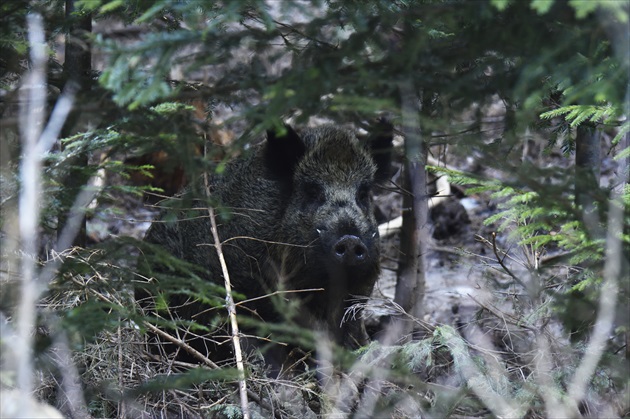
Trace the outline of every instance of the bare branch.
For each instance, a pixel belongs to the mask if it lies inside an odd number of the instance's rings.
[[[236,307],[233,298],[229,273],[218,235],[217,226],[213,207],[209,207],[208,211],[211,224],[211,228],[216,250],[222,270],[226,292],[226,304],[231,324],[233,347],[234,347],[236,364],[239,375],[239,391],[241,402],[242,415],[244,419],[249,419],[250,415],[248,403],[248,394],[243,361],[242,350],[239,333],[239,328],[236,316]],[[210,187],[207,173],[204,173],[204,180],[207,193],[210,194]]]
[[[48,123],[40,137],[35,152],[40,158],[54,146],[58,139],[64,124],[74,104],[75,92],[75,87],[66,88],[57,101],[51,115]]]
[[[511,270],[505,265],[504,260],[504,256],[503,258],[499,255],[499,251],[496,244],[496,232],[492,232],[492,245],[493,251],[497,261],[504,271],[520,285],[526,290],[528,290],[527,286],[521,279],[511,272]],[[509,254],[506,252],[502,252],[507,256]]]
[[[154,333],[164,339],[174,344],[192,355],[201,361],[206,365],[213,369],[219,369],[220,367],[200,352],[195,349],[182,340],[177,338],[146,321],[142,324]]]
[[[44,123],[46,96],[46,48],[42,18],[40,14],[29,14],[27,18],[28,36],[31,54],[31,69],[22,88],[24,97],[20,112],[20,117],[23,146],[23,153],[20,168],[20,176],[22,183],[19,199],[19,230],[22,250],[21,263],[22,284],[18,314],[16,351],[18,355],[17,370],[17,382],[20,393],[19,404],[19,411],[27,417],[31,411],[30,396],[33,390],[33,347],[35,316],[35,306],[37,297],[36,270],[36,258],[38,246],[38,224],[40,212],[41,174],[41,160],[37,152],[37,143]]]

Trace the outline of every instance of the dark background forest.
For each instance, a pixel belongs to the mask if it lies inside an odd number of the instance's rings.
[[[5,0],[0,5],[0,324],[1,328],[0,417],[397,417],[630,417],[630,284],[629,87],[630,65],[629,2],[621,0],[328,0],[218,0]],[[309,367],[271,378],[259,354],[246,354],[243,371],[230,359],[217,363],[201,353],[197,364],[187,364],[146,350],[147,331],[175,338],[182,329],[203,330],[226,323],[225,290],[209,292],[195,269],[141,241],[149,225],[157,216],[173,222],[174,213],[189,206],[188,194],[206,173],[221,173],[230,159],[247,154],[269,129],[335,123],[365,135],[379,118],[394,124],[393,177],[374,193],[382,250],[382,274],[364,312],[373,343],[353,352],[336,347],[291,324],[257,325],[260,335],[301,342],[322,365],[335,367],[329,376]],[[140,257],[150,265],[168,266],[165,294],[185,291],[190,297],[208,300],[217,307],[216,325],[161,322],[139,308],[133,297],[134,285],[152,282],[137,266]],[[211,203],[221,213],[221,202]]]

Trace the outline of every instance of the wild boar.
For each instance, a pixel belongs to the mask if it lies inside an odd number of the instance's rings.
[[[344,320],[344,311],[358,298],[368,298],[379,274],[379,238],[372,200],[372,190],[376,183],[386,179],[389,171],[392,136],[392,126],[383,120],[375,125],[369,141],[362,143],[352,131],[329,125],[297,131],[287,125],[283,133],[268,132],[266,140],[246,155],[229,163],[223,173],[212,177],[210,188],[210,196],[228,211],[229,215],[218,219],[218,231],[230,276],[233,289],[251,299],[279,291],[318,289],[324,290],[275,295],[298,299],[300,309],[295,319],[301,326],[325,332],[336,342],[352,349],[367,343],[367,335],[359,313]],[[205,268],[208,280],[220,285],[224,282],[212,237],[206,202],[194,204],[199,210],[198,215],[170,223],[159,222],[152,225],[145,238],[148,242],[161,245],[171,254]],[[254,300],[239,309],[239,313],[253,313],[266,322],[280,322],[285,314],[276,300],[267,297]],[[178,315],[189,319],[205,309],[201,304],[194,304],[177,310]],[[191,340],[192,346],[203,352],[205,348],[198,337]],[[202,317],[195,317],[196,321],[204,321]]]

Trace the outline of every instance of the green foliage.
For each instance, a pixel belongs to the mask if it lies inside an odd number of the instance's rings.
[[[616,19],[624,23],[628,21],[628,6],[622,1],[596,0],[569,0],[568,4],[573,8],[578,19],[584,19],[589,15],[599,10],[610,13]],[[560,2],[556,0],[531,0],[531,8],[541,15],[548,13],[554,5]],[[503,12],[510,4],[513,0],[492,0],[492,5]]]
[[[569,4],[574,8],[578,19],[582,19],[591,13],[596,11],[598,8],[610,13],[616,19],[623,23],[628,23],[628,6],[622,2],[602,0],[589,1],[573,0],[569,0]]]
[[[555,109],[541,113],[540,117],[544,120],[550,120],[554,118],[562,118],[563,120],[553,131],[554,135],[550,136],[548,150],[555,144],[558,134],[563,137],[562,149],[565,154],[572,154],[575,150],[575,140],[570,134],[571,129],[574,129],[583,124],[590,126],[600,127],[601,130],[606,126],[617,126],[622,118],[623,112],[621,105],[604,104],[599,106],[589,105],[571,105],[559,107]],[[612,141],[612,145],[615,146],[619,143],[621,139],[630,128],[630,123],[626,121],[619,128]],[[621,150],[614,158],[619,159],[619,156],[628,153],[628,150]]]
[[[418,370],[422,368],[432,367],[434,363],[433,354],[436,344],[433,339],[424,339],[416,342],[412,342],[402,347],[401,354],[407,361],[407,369],[411,371]]]
[[[449,50],[447,45],[457,45],[459,40],[487,39],[495,14],[483,5],[461,4],[450,16],[430,17],[438,11],[430,3],[414,2],[406,3],[375,1],[364,5],[358,3],[330,2],[328,20],[314,19],[305,30],[284,35],[259,1],[237,6],[230,2],[226,10],[215,10],[205,3],[155,3],[143,11],[141,2],[131,15],[141,22],[170,12],[173,18],[188,23],[191,29],[177,28],[167,32],[148,33],[136,42],[124,45],[106,40],[96,40],[110,53],[111,62],[101,78],[101,84],[114,91],[116,102],[135,107],[172,95],[173,89],[164,81],[173,65],[189,66],[189,70],[203,66],[213,66],[224,61],[237,45],[250,45],[255,52],[267,52],[272,63],[288,59],[288,55],[271,45],[280,36],[296,65],[279,76],[267,73],[261,63],[254,61],[247,67],[237,67],[237,72],[219,73],[215,90],[217,97],[230,97],[230,101],[240,101],[234,92],[250,88],[261,92],[262,102],[247,112],[250,120],[263,121],[297,107],[309,112],[370,113],[376,108],[389,107],[383,98],[392,94],[397,97],[397,84],[388,76],[400,71],[415,78],[418,86],[430,86],[430,90],[446,94],[445,101],[450,101],[448,91],[458,91],[457,109],[463,107],[473,99],[490,93],[489,85],[507,94],[503,88],[516,70],[513,53],[500,42],[503,33],[492,25],[492,36],[496,36],[495,55],[490,56],[475,48]],[[537,48],[542,43],[535,38],[535,26],[548,24],[533,14],[528,24],[532,28],[519,36],[522,42],[531,42],[521,46],[522,63],[528,70],[542,64]],[[406,35],[393,41],[375,29],[395,23],[399,14],[405,15]],[[349,37],[324,34],[323,29],[338,21],[344,21]],[[568,56],[567,70],[577,74],[584,66],[592,66],[592,61],[576,61],[574,56]],[[194,60],[180,61],[178,51],[192,45],[200,50],[193,54]],[[506,9],[506,24],[523,11],[520,1]],[[282,5],[285,13],[308,13],[308,9],[291,2]],[[239,20],[251,30],[242,32],[225,32],[226,27]],[[539,72],[524,71],[519,84],[530,85]],[[198,13],[206,13],[209,19],[199,30],[193,30]],[[457,79],[452,77],[449,65],[467,69],[459,72]],[[333,95],[333,110],[321,97]],[[493,68],[492,76],[487,75],[484,65]],[[422,60],[424,56],[436,56],[435,60]],[[382,92],[375,103],[375,91]],[[574,39],[578,39],[571,33],[562,34]],[[460,24],[477,20],[475,25]],[[341,107],[334,102],[347,102]],[[299,97],[289,93],[300,91]],[[527,99],[512,97],[511,101]],[[543,54],[544,60],[552,58]]]
[[[504,11],[509,5],[511,1],[509,0],[492,0],[491,2],[493,6],[497,8],[500,11]]]
[[[120,326],[121,317],[119,313],[121,308],[118,304],[113,304],[98,300],[94,298],[90,298],[81,304],[65,312],[63,326],[65,329],[76,342],[80,342],[81,346],[76,349],[82,349],[82,343],[92,343],[101,332],[114,330]]]
[[[613,145],[615,146],[619,144],[622,138],[630,132],[630,121],[627,121],[623,124],[622,124],[612,141]],[[620,159],[627,158],[630,154],[630,147],[620,150],[614,158],[617,160],[622,160]]]
[[[25,26],[26,7],[18,7],[10,2],[3,2],[0,6],[0,55],[2,62],[2,72],[0,72],[0,88],[5,89],[10,88],[11,77],[9,73],[20,73],[25,69],[21,62],[26,56],[28,48],[28,44],[24,32],[19,30]]]
[[[533,9],[539,14],[544,14],[548,12],[554,4],[555,0],[532,0],[531,5],[532,9]]]
[[[39,12],[45,15],[49,32],[54,35],[58,34],[64,26],[64,2],[60,0],[48,0],[36,2],[30,2],[26,0],[3,1],[0,5],[0,89],[4,91],[13,91],[16,87],[16,83],[23,74],[27,68],[28,44],[26,28],[26,16],[30,11]],[[51,64],[56,64],[52,56],[52,48],[47,51],[51,56]]]
[[[571,105],[558,108],[551,111],[545,112],[540,115],[541,118],[546,119],[554,118],[562,115],[569,123],[571,127],[576,127],[584,122],[597,123],[607,123],[621,115],[621,109],[613,107],[609,105],[601,106],[577,105]]]
[[[491,179],[487,179],[440,167],[428,166],[427,169],[437,174],[448,175],[451,183],[467,187],[467,194],[486,193],[497,202],[497,212],[484,220],[484,225],[496,225],[497,232],[508,232],[513,240],[521,246],[530,246],[533,251],[544,252],[545,248],[550,246],[559,248],[571,255],[569,260],[570,264],[593,263],[603,260],[605,249],[605,241],[601,238],[593,236],[584,223],[577,208],[575,207],[573,195],[569,188],[565,189],[561,186],[552,191],[549,185],[535,183],[530,174],[528,179],[530,187],[535,187],[540,191],[534,191],[523,185],[516,185]],[[622,198],[628,201],[628,188],[626,187]],[[628,218],[625,223],[630,223]]]
[[[228,419],[238,419],[242,418],[242,412],[239,406],[229,404],[223,405],[213,406],[211,410],[212,411],[222,415],[222,417],[226,417]]]
[[[168,174],[178,167],[182,167],[188,179],[196,179],[203,170],[213,170],[196,150],[203,149],[203,140],[199,135],[199,122],[195,117],[195,108],[187,104],[176,102],[163,102],[153,107],[139,109],[134,112],[127,112],[108,125],[76,134],[61,140],[63,151],[46,154],[46,175],[49,180],[46,192],[53,194],[64,185],[69,177],[80,176],[85,179],[97,177],[111,179],[120,177],[124,182],[106,182],[98,191],[96,198],[103,201],[119,199],[127,193],[140,197],[146,192],[163,192],[163,190],[148,183],[136,185],[129,182],[130,177],[144,176],[149,179],[154,177],[155,166],[142,159],[156,151],[169,158],[157,162],[161,165],[158,169]],[[66,210],[58,202],[46,209],[49,216]],[[86,166],[83,162],[80,156],[88,156],[92,163]],[[213,150],[208,150],[208,156],[212,156]],[[188,202],[177,201],[186,206]]]

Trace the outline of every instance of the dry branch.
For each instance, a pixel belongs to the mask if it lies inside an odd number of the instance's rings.
[[[222,250],[222,246],[218,236],[217,226],[213,207],[209,207],[208,211],[211,224],[211,229],[216,251],[221,265],[226,293],[226,304],[230,320],[232,333],[232,340],[235,353],[236,366],[239,373],[239,392],[240,396],[242,413],[244,419],[249,419],[250,415],[248,403],[248,395],[240,338],[238,322],[236,316],[236,308],[232,294],[232,290],[229,273]],[[206,172],[204,178],[205,186],[208,197],[210,194],[210,189],[208,175]]]

